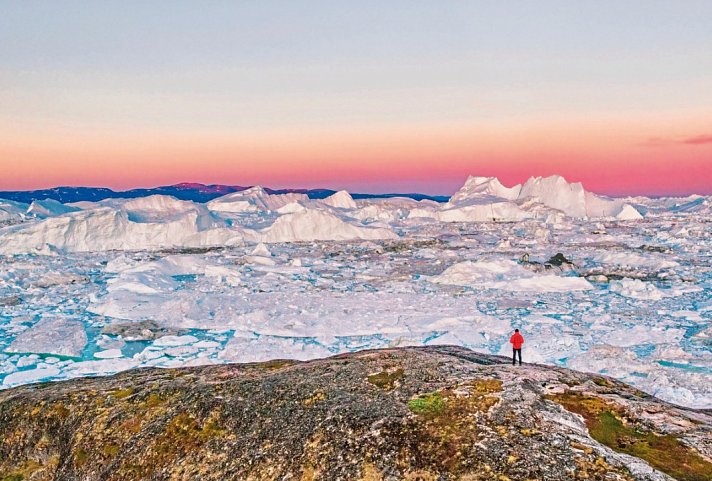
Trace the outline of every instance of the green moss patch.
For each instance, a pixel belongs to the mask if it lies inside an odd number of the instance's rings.
[[[712,464],[701,456],[697,451],[683,443],[674,435],[658,433],[637,424],[632,420],[627,418],[621,407],[610,404],[600,398],[570,392],[547,397],[570,411],[582,415],[592,438],[616,451],[634,456],[644,460],[657,469],[681,481],[708,481],[712,479]]]
[[[436,392],[423,394],[408,401],[408,406],[411,411],[417,414],[424,415],[436,415],[442,412],[445,407],[445,401],[442,395],[438,392]]]

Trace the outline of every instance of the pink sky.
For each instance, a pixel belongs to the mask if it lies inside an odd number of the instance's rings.
[[[662,195],[712,192],[712,142],[702,118],[689,117],[672,129],[655,122],[612,121],[606,119],[539,124],[535,127],[527,123],[496,125],[392,126],[375,128],[264,132],[241,136],[228,133],[184,134],[148,130],[139,132],[88,132],[82,135],[60,130],[0,136],[0,157],[3,169],[0,185],[1,190],[24,190],[66,185],[100,186],[123,189],[191,182],[249,185],[259,184],[272,187],[343,188],[358,192],[420,192],[434,194],[450,194],[460,186],[468,175],[496,176],[507,185],[523,182],[530,176],[559,174],[571,181],[582,181],[588,190],[614,195],[637,194]]]

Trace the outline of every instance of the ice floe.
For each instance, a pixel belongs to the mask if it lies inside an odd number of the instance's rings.
[[[521,292],[562,292],[593,289],[592,285],[583,278],[553,275],[537,275],[511,260],[500,260],[498,261],[468,261],[456,264],[448,268],[441,274],[430,278],[431,282],[443,284],[458,285]]]
[[[58,318],[44,318],[18,335],[6,350],[9,352],[55,354],[65,356],[80,357],[88,339],[82,321]]]

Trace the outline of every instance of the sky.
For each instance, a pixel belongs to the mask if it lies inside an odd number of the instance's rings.
[[[471,175],[497,176],[508,186],[531,177],[558,174],[603,194],[679,195],[712,192],[712,0],[607,0],[473,1],[461,0],[263,1],[123,1],[0,0],[0,190],[36,189],[62,185],[104,186],[121,189],[191,182],[312,188],[324,187],[362,192],[418,192],[450,195]]]

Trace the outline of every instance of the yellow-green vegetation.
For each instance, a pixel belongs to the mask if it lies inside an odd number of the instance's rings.
[[[217,436],[221,436],[224,432],[219,426],[216,419],[213,417],[208,418],[201,426],[197,419],[187,413],[181,413],[172,419],[166,428],[165,435],[169,438],[191,444],[199,444]]]
[[[394,370],[384,370],[378,373],[370,375],[367,378],[368,382],[382,389],[388,390],[390,391],[396,387],[396,383],[405,376],[402,367]]]
[[[502,382],[495,379],[479,379],[459,387],[423,394],[410,400],[408,404],[409,409],[416,414],[433,416],[449,411],[455,411],[461,408],[469,408],[466,410],[486,411],[497,402],[498,398],[491,395],[502,390]]]
[[[599,377],[597,376],[592,378],[593,381],[596,385],[604,387],[608,387],[612,386],[611,382],[607,379],[603,377]]]
[[[10,473],[12,474],[4,475],[1,479],[0,477],[0,481],[22,481],[25,479],[23,475],[18,473]]]
[[[182,412],[173,417],[166,426],[164,431],[158,435],[150,448],[145,451],[141,465],[130,463],[121,464],[119,470],[122,474],[140,478],[148,478],[157,470],[169,464],[174,460],[191,452],[198,452],[203,445],[211,440],[225,436],[226,432],[219,424],[219,412],[214,412],[202,422],[191,414],[186,412]]]
[[[369,462],[364,462],[361,468],[361,475],[358,481],[382,481],[383,479],[381,473],[375,465]]]
[[[276,370],[293,365],[296,361],[288,360],[272,360],[264,362],[258,363],[255,366],[264,369],[272,370]]]
[[[165,372],[170,379],[177,379],[189,375],[180,369],[176,368],[171,368],[173,369],[166,369]]]
[[[627,481],[633,481],[633,479],[627,470],[621,472],[608,464],[604,458],[600,456],[595,456],[593,459],[585,457],[579,457],[575,459],[576,467],[575,476],[576,474],[576,479],[581,479],[585,480],[590,479],[608,479],[611,473],[618,471],[619,476],[620,476]]]
[[[676,436],[669,434],[657,433],[649,429],[635,424],[633,420],[629,419],[621,407],[611,404],[600,398],[569,391],[563,394],[548,396],[548,398],[557,402],[569,411],[582,415],[592,438],[616,451],[638,457],[646,461],[655,468],[681,481],[708,481],[712,479],[712,464],[692,448],[682,443]]]
[[[83,448],[79,447],[74,452],[74,461],[76,466],[80,467],[84,466],[89,458],[89,454]]]
[[[492,379],[481,379],[474,381],[471,385],[474,389],[475,393],[482,394],[493,394],[502,391],[502,383],[500,380]]]
[[[62,420],[66,419],[69,415],[70,414],[70,410],[60,403],[58,403],[54,405],[54,414]]]
[[[43,481],[52,479],[52,473],[59,463],[59,456],[53,455],[47,458],[43,463],[33,459],[26,460],[23,464],[8,472],[0,472],[0,481],[19,481],[32,480]]]
[[[445,401],[442,395],[439,392],[425,393],[408,401],[408,406],[410,410],[417,414],[424,415],[436,415],[443,411],[445,407]]]
[[[326,394],[321,390],[317,390],[313,395],[306,399],[301,402],[305,406],[310,407],[322,401],[326,400]]]
[[[166,402],[165,398],[158,394],[152,393],[147,397],[143,403],[143,406],[147,408],[152,408],[157,407],[162,405]]]
[[[109,444],[104,445],[102,449],[104,456],[111,458],[115,457],[119,452],[120,447],[118,445],[111,443],[107,443]]]
[[[134,394],[134,389],[131,387],[127,387],[129,388],[115,390],[109,393],[112,396],[117,399],[124,399]]]
[[[106,466],[121,457],[134,436],[140,433],[149,424],[166,416],[176,396],[176,392],[158,392],[158,386],[128,387],[107,391],[103,396],[97,393],[97,398],[105,402],[99,403],[88,401],[96,406],[91,423],[75,435],[75,447],[71,453],[74,466],[79,469],[89,464]],[[208,432],[214,431],[214,423],[202,423],[201,428]],[[47,406],[55,414],[58,409],[56,404]],[[143,476],[142,472],[136,472],[138,477]]]
[[[478,441],[478,421],[499,399],[495,394],[502,390],[501,381],[490,379],[480,379],[462,385],[423,394],[410,400],[407,405],[416,416],[415,435],[419,441],[420,450],[419,455],[426,459],[426,462],[444,466],[452,473],[460,473],[470,469],[466,454]]]

